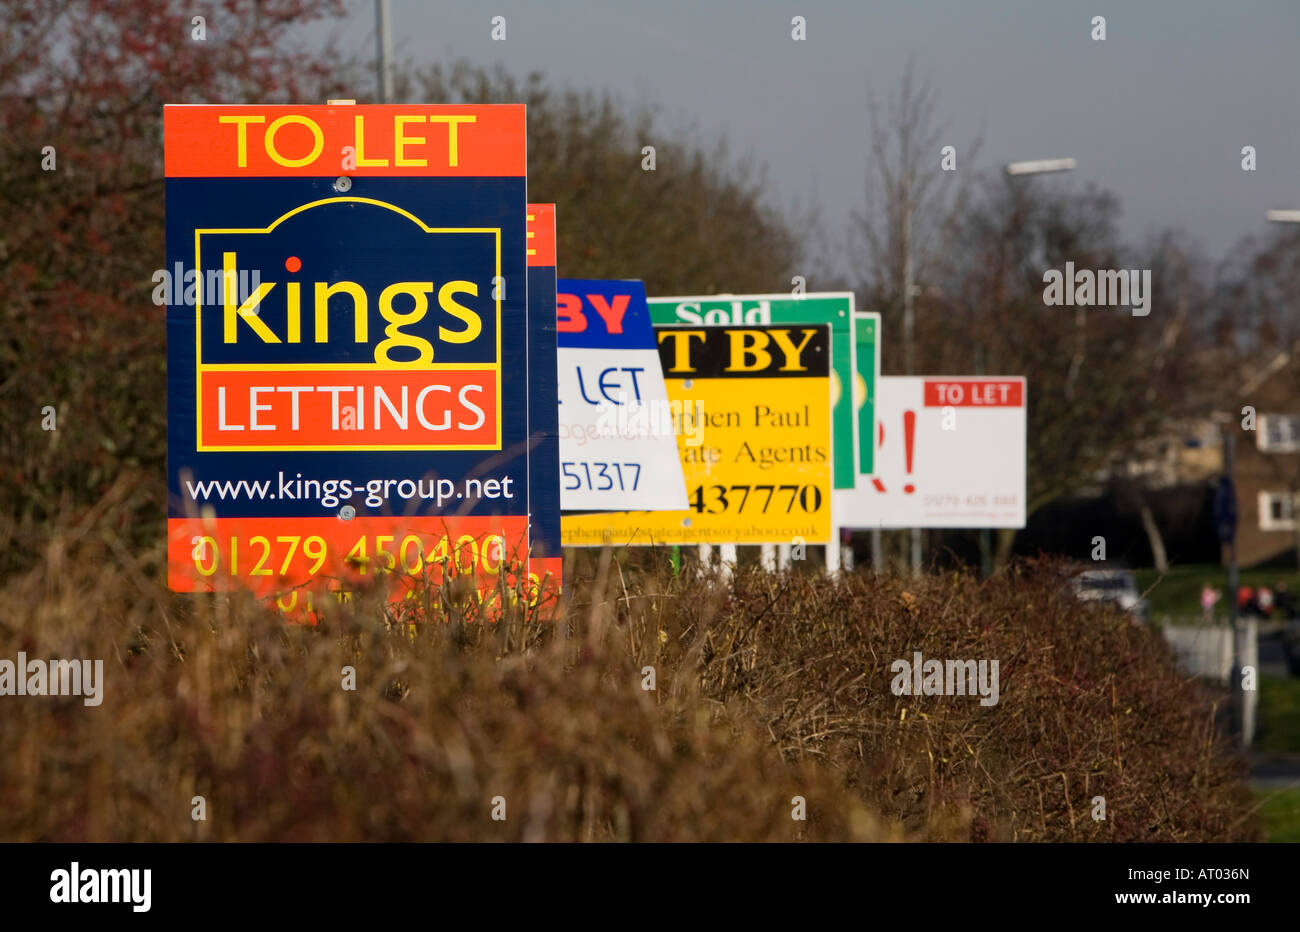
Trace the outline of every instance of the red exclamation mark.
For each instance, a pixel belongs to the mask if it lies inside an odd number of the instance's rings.
[[[907,475],[912,475],[913,469],[915,426],[916,416],[914,411],[908,409],[904,414],[903,418],[905,449],[905,466]],[[915,484],[908,483],[904,487],[905,494],[912,494],[915,490]]]
[[[871,480],[873,485],[878,493],[886,493],[886,488],[880,478],[876,477]],[[878,436],[877,447],[883,446],[884,438],[884,426],[883,421],[878,421]]]

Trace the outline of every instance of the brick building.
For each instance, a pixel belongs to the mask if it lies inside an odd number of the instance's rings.
[[[1280,353],[1245,378],[1237,392],[1234,420],[1224,427],[1237,432],[1235,478],[1238,501],[1238,558],[1242,567],[1268,562],[1294,562],[1300,527],[1300,356],[1298,343],[1290,352]],[[1241,413],[1247,405],[1255,410],[1255,429],[1250,431],[1248,416]]]
[[[1300,342],[1289,352],[1276,352],[1247,367],[1247,372],[1220,358],[1218,370],[1226,374],[1203,417],[1172,421],[1158,434],[1147,438],[1128,461],[1099,472],[1094,483],[1070,500],[1054,503],[1031,517],[1028,529],[1017,537],[1017,552],[1032,553],[1040,549],[1088,559],[1088,542],[1094,533],[1106,536],[1113,557],[1125,565],[1152,566],[1155,547],[1168,548],[1168,558],[1176,563],[1212,561],[1218,548],[1212,518],[1213,489],[1224,468],[1224,437],[1233,434],[1238,515],[1237,541],[1239,565],[1247,568],[1265,563],[1294,568],[1300,531]],[[1126,481],[1141,495],[1123,495]],[[1253,423],[1244,408],[1254,409]],[[1218,553],[1226,564],[1225,549]]]

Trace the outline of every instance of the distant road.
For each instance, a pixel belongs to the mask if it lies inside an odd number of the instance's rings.
[[[1255,755],[1252,762],[1250,782],[1253,789],[1271,790],[1293,788],[1300,788],[1300,752],[1289,754],[1267,754]]]

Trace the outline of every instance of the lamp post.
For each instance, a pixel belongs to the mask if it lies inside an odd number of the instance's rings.
[[[911,246],[912,206],[909,190],[905,187],[903,197],[902,231],[903,315],[905,374],[911,377],[914,373],[914,297],[913,264]],[[920,573],[922,560],[922,545],[920,528],[910,528],[910,564],[913,573]]]
[[[1011,177],[1072,171],[1077,167],[1077,160],[1071,156],[1060,158],[1019,161],[1007,163],[1003,167],[1007,176]],[[990,529],[982,527],[980,535],[981,569],[983,575],[990,575],[992,568],[992,545]],[[984,353],[980,351],[977,357],[977,374],[984,375]]]
[[[389,0],[376,0],[376,61],[379,104],[391,103],[393,95],[391,37]]]
[[[1233,650],[1230,687],[1240,716],[1241,746],[1249,749],[1253,739],[1258,692],[1244,690],[1243,666],[1258,666],[1257,620],[1253,618],[1242,620],[1238,615],[1239,566],[1236,541],[1238,518],[1234,480],[1235,464],[1235,416],[1230,413],[1217,413],[1213,419],[1223,426],[1222,442],[1223,470],[1216,491],[1213,510],[1216,527],[1220,541],[1227,547],[1229,561],[1226,593]]]

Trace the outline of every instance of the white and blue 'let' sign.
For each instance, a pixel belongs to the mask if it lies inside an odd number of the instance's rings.
[[[683,427],[683,415],[669,404],[642,281],[559,279],[557,286],[557,322],[561,506],[562,511],[684,510],[688,505],[677,439]],[[686,412],[686,427],[693,427],[693,412]]]

